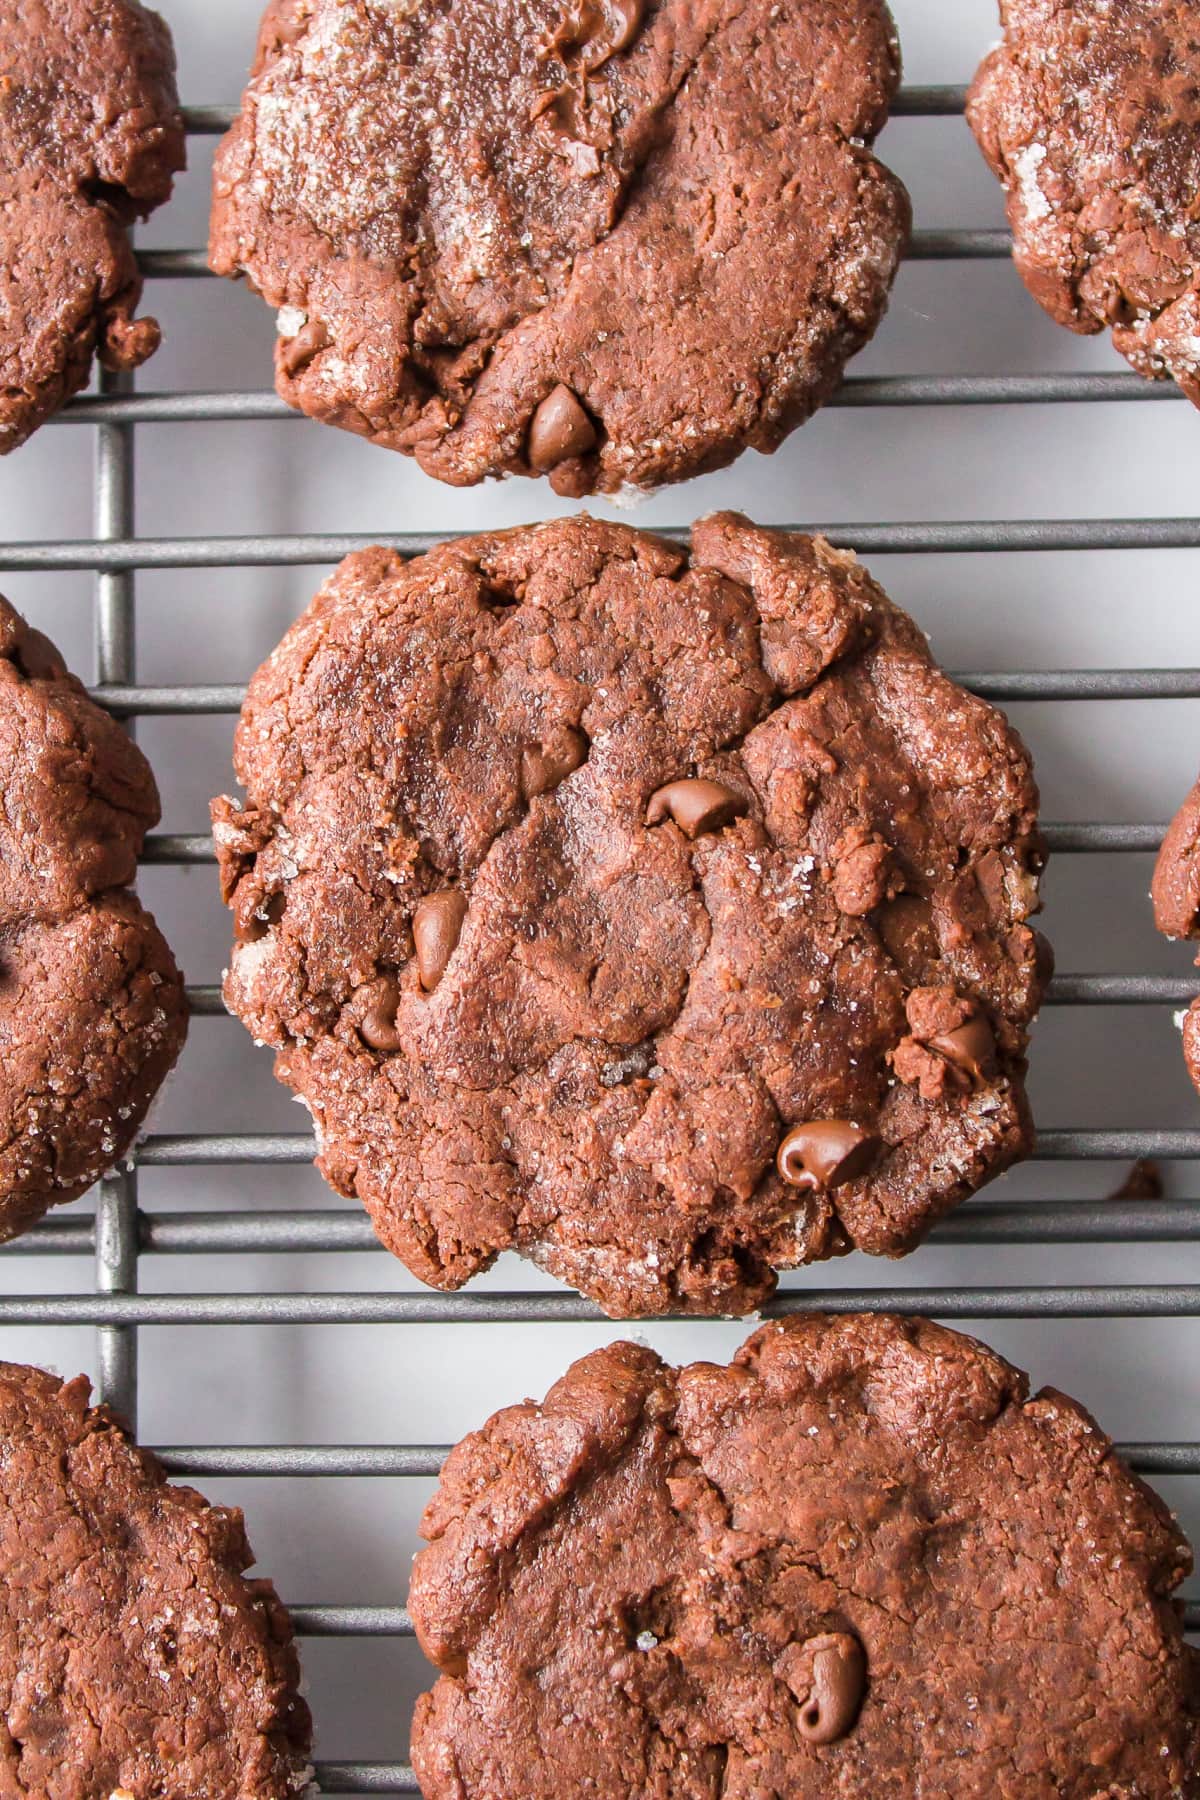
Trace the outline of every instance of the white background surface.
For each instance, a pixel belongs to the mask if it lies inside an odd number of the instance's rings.
[[[1184,402],[1067,407],[825,411],[768,461],[751,454],[731,471],[666,492],[635,515],[636,524],[686,523],[718,505],[738,505],[764,522],[1112,516],[1195,513],[1200,456],[1200,420]],[[146,1443],[449,1442],[501,1404],[544,1390],[574,1356],[619,1334],[617,1327],[488,1327],[143,1329],[140,1435]],[[543,485],[520,482],[465,493],[439,487],[406,461],[311,423],[139,427],[137,527],[143,535],[396,531],[520,523],[563,508]],[[951,670],[1200,663],[1196,552],[871,557],[872,569],[927,630]],[[291,1601],[402,1603],[426,1481],[205,1482],[210,1496],[244,1503],[261,1565]],[[1007,262],[906,265],[882,330],[853,373],[989,372],[1124,368],[1105,340],[1076,340],[1042,317]],[[1031,705],[1009,709],[1035,751],[1047,820],[1165,820],[1200,764],[1200,705],[1160,702]],[[986,1324],[979,1333],[1034,1374],[1081,1397],[1118,1438],[1198,1438],[1196,1322],[1078,1321]],[[1198,1125],[1200,1109],[1184,1075],[1169,1008],[1047,1011],[1034,1038],[1032,1095],[1043,1126]],[[244,681],[313,592],[316,570],[172,571],[138,577],[138,677],[148,682]],[[1063,971],[1187,971],[1188,951],[1155,938],[1147,899],[1148,857],[1060,857],[1047,874],[1045,923]],[[1200,1246],[1040,1250],[926,1247],[899,1266],[857,1260],[788,1277],[788,1286],[1198,1280]],[[323,1759],[404,1758],[410,1705],[426,1674],[414,1644],[313,1641],[303,1647]],[[165,325],[166,346],[139,379],[142,388],[269,387],[273,319],[251,295],[221,282],[152,283],[145,303]],[[305,1123],[236,1022],[201,1018],[153,1122],[156,1130],[296,1131]],[[1001,199],[961,120],[902,119],[887,128],[880,151],[911,186],[918,227],[1001,225]],[[0,539],[90,536],[92,431],[66,423],[50,426],[0,468]],[[144,1289],[383,1289],[415,1285],[382,1251],[368,1256],[143,1259]],[[228,787],[231,719],[149,720],[138,731],[162,785],[165,831],[206,831],[208,797]],[[233,102],[245,76],[258,14],[253,0],[165,0],[188,103]],[[992,0],[899,0],[896,10],[909,82],[964,82],[996,34]],[[333,1204],[311,1169],[145,1170],[140,1201],[148,1210]],[[148,871],[142,883],[193,983],[218,980],[230,936],[211,868]],[[80,673],[92,674],[91,577],[42,573],[4,576],[7,595],[61,644]],[[211,141],[191,140],[192,170],[140,241],[192,246],[204,240]],[[1121,1177],[1115,1167],[1033,1165],[1013,1173],[993,1197],[1104,1195]],[[94,1366],[91,1331],[0,1330],[0,1354],[73,1372]],[[0,1293],[89,1290],[88,1259],[6,1258],[0,1264]],[[671,1357],[726,1356],[747,1332],[741,1324],[644,1327],[644,1335]],[[1200,1536],[1200,1483],[1160,1483]],[[507,1261],[487,1281],[504,1288],[544,1285],[526,1265]],[[1168,1170],[1169,1193],[1193,1195],[1195,1171],[1180,1163]]]

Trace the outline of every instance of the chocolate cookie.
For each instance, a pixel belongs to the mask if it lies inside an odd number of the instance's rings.
[[[170,197],[173,174],[185,166],[185,140],[175,83],[175,59],[168,30],[158,15],[130,0],[0,0],[0,455],[15,448],[90,378],[94,352],[111,369],[133,369],[156,350],[161,336],[155,320],[133,318],[143,290],[128,236],[128,227]]]
[[[206,1800],[283,1800],[307,1787],[311,1720],[297,1689],[299,1675],[290,1622],[269,1581],[243,1578],[253,1559],[239,1510],[211,1506],[193,1490],[169,1485],[154,1457],[136,1447],[107,1407],[90,1408],[85,1378],[66,1383],[36,1369],[3,1362],[0,1381],[0,1792],[35,1800],[158,1800],[162,1797],[204,1796]]]
[[[967,115],[984,154],[1005,188],[1017,267],[1036,300],[1059,322],[1086,335],[1111,326],[1115,346],[1143,376],[1175,378],[1193,403],[1200,404],[1200,219],[1194,201],[1200,182],[1200,17],[1192,0],[999,0],[1005,41],[984,60],[969,96]]]
[[[562,495],[652,487],[726,465],[747,446],[769,453],[835,389],[847,359],[878,325],[910,222],[906,192],[870,151],[900,76],[896,34],[883,0],[816,0],[788,8],[763,0],[271,0],[242,113],[217,155],[210,257],[217,274],[246,277],[280,315],[276,371],[280,395],[306,413],[415,456],[428,473],[459,486],[502,474],[547,474]]]
[[[424,1281],[451,1289],[514,1246],[621,1317],[664,1310],[746,1311],[774,1288],[773,1272],[854,1247],[895,1254],[1032,1144],[1023,1086],[1025,1037],[1047,974],[1032,930],[1041,853],[1029,756],[999,713],[955,686],[932,664],[924,638],[847,553],[723,514],[696,526],[690,553],[629,529],[582,518],[449,544],[409,564],[383,548],[348,558],[252,682],[237,736],[236,765],[249,799],[214,803],[216,847],[238,937],[224,994],[315,1118],[322,1171],[341,1193],[363,1200],[383,1241]]]
[[[1200,782],[1196,783],[1172,822],[1160,850],[1153,878],[1152,895],[1156,923],[1160,932],[1172,939],[1200,939]],[[1196,1086],[1200,1090],[1200,997],[1196,998],[1183,1019],[1183,1047],[1187,1067]]]
[[[187,1033],[182,978],[154,921],[129,890],[144,835],[159,817],[157,790],[148,763],[123,730],[90,699],[47,640],[0,598],[0,1051],[0,1240],[15,1236],[52,1206],[78,1197],[128,1151],[154,1095],[175,1061]]]
[[[443,1676],[417,1706],[411,1756],[426,1800],[548,1800],[586,1792],[597,1800],[763,1800],[919,1794],[924,1799],[1193,1800],[1200,1792],[1200,1654],[1186,1646],[1173,1590],[1191,1567],[1191,1554],[1165,1505],[1114,1456],[1111,1444],[1082,1407],[1049,1388],[1030,1400],[1026,1378],[978,1343],[926,1322],[867,1317],[793,1320],[763,1327],[726,1367],[667,1368],[650,1349],[619,1343],[578,1361],[544,1401],[503,1410],[452,1452],[421,1528],[431,1545],[415,1561],[410,1603],[420,1642]]]

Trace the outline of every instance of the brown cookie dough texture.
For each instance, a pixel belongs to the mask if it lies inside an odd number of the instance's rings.
[[[249,797],[214,804],[217,855],[238,938],[225,990],[228,1006],[278,1052],[277,1072],[313,1113],[326,1178],[366,1204],[381,1239],[427,1283],[454,1289],[513,1246],[622,1316],[666,1310],[746,1311],[774,1288],[773,1272],[854,1247],[895,1254],[1032,1144],[1023,1084],[1026,1029],[1043,992],[1046,964],[1030,926],[1041,858],[1030,759],[1002,716],[939,673],[921,635],[848,554],[724,514],[696,526],[690,553],[642,533],[582,518],[449,544],[409,564],[383,548],[348,558],[252,682],[237,737],[235,765]]]
[[[161,337],[154,319],[134,319],[142,289],[127,229],[170,197],[173,175],[185,165],[185,140],[175,83],[175,59],[167,27],[157,15],[132,0],[0,0],[0,455],[13,449],[89,380],[94,353],[111,370],[133,369],[154,352]]]
[[[1200,939],[1200,784],[1198,780],[1169,827],[1158,856],[1152,886],[1155,920],[1159,931],[1171,939]],[[1188,1070],[1196,1087],[1200,1090],[1200,996],[1183,1017],[1183,1049]]]
[[[129,890],[145,833],[160,816],[150,767],[124,731],[89,698],[48,641],[0,599],[0,1051],[0,1240],[19,1234],[52,1206],[78,1197],[127,1152],[158,1088],[176,1060],[187,1031],[182,979],[155,922]]]
[[[297,1692],[298,1668],[289,1620],[269,1581],[243,1578],[253,1559],[239,1510],[210,1506],[197,1492],[168,1484],[155,1458],[136,1447],[106,1407],[90,1408],[85,1378],[66,1383],[36,1369],[0,1363],[0,1793],[38,1800],[282,1800],[305,1789],[311,1721]]]
[[[416,1561],[409,1603],[420,1641],[443,1676],[417,1706],[411,1753],[425,1800],[552,1800],[585,1792],[599,1800],[796,1800],[920,1794],[923,1800],[1193,1800],[1200,1792],[1200,1656],[1185,1645],[1174,1592],[1192,1558],[1166,1506],[1115,1457],[1110,1441],[1081,1407],[1050,1388],[1030,1399],[1027,1378],[978,1343],[922,1320],[808,1317],[761,1328],[726,1366],[666,1367],[651,1350],[620,1343],[578,1361],[545,1399],[504,1410],[453,1450],[421,1527],[430,1545]]]
[[[1193,402],[1200,405],[1200,13],[1190,0],[1000,0],[1005,40],[984,60],[968,99],[968,118],[987,160],[1005,187],[1017,267],[1036,300],[1060,323],[1086,335],[1110,327],[1117,350],[1144,376],[1174,378]]]
[[[870,152],[899,78],[898,44],[884,0],[809,0],[801,7],[745,0],[271,0],[241,115],[217,155],[210,260],[219,275],[244,275],[278,312],[277,387],[301,411],[415,456],[428,473],[458,486],[505,474],[546,474],[563,495],[652,487],[726,465],[747,446],[769,453],[835,389],[846,361],[875,331],[910,223],[907,195]]]

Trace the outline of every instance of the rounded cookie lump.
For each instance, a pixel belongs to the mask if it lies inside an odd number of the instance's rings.
[[[1158,855],[1152,886],[1155,921],[1160,932],[1172,939],[1200,939],[1200,782],[1196,783],[1171,824]],[[1185,1061],[1195,1086],[1200,1090],[1200,996],[1184,1014],[1182,1030]]]
[[[248,800],[214,803],[216,848],[238,938],[224,994],[314,1116],[322,1170],[340,1192],[363,1200],[383,1241],[424,1281],[452,1289],[515,1246],[620,1317],[663,1310],[746,1311],[774,1288],[773,1271],[856,1247],[893,1254],[1031,1146],[1022,1082],[1027,1024],[1039,1004],[1047,968],[1026,918],[1037,906],[1037,796],[1026,751],[1000,715],[937,671],[922,636],[849,555],[724,514],[696,526],[690,555],[654,537],[584,518],[448,544],[409,564],[383,548],[348,558],[251,683],[234,756]]]
[[[243,1578],[253,1559],[239,1511],[210,1506],[197,1492],[168,1484],[154,1457],[136,1447],[106,1407],[90,1408],[85,1378],[66,1383],[36,1369],[4,1363],[0,1376],[0,1789],[40,1800],[108,1800],[119,1792],[132,1800],[278,1800],[305,1791],[310,1718],[297,1689],[299,1675],[290,1622],[269,1581]]]
[[[1173,1590],[1191,1568],[1191,1554],[1165,1506],[1122,1465],[1087,1412],[1049,1388],[1030,1400],[1026,1378],[978,1343],[926,1322],[866,1316],[795,1319],[759,1330],[727,1366],[666,1367],[650,1349],[620,1343],[578,1361],[545,1399],[504,1410],[453,1450],[421,1528],[430,1545],[416,1560],[409,1603],[420,1642],[443,1676],[416,1707],[411,1756],[426,1800],[548,1800],[585,1791],[601,1800],[763,1800],[918,1793],[925,1799],[1193,1800],[1200,1791],[1200,1657],[1185,1644]]]
[[[272,0],[240,117],[217,155],[210,260],[219,275],[244,275],[279,313],[276,385],[303,412],[415,455],[427,473],[460,486],[501,474],[546,474],[562,494],[652,487],[725,465],[747,446],[770,452],[835,389],[846,361],[878,325],[910,222],[906,192],[870,152],[900,75],[895,31],[883,0],[811,0],[801,8],[754,0]]]
[[[129,226],[169,198],[173,175],[185,165],[185,140],[175,83],[175,60],[168,29],[158,15],[132,0],[0,0],[0,455],[15,448],[69,397],[87,384],[96,352],[109,369],[132,369],[157,349],[160,334],[155,320],[134,318],[143,288],[127,233]]]
[[[1200,404],[1200,218],[1194,201],[1200,182],[1200,17],[1190,0],[1000,0],[1005,41],[984,60],[968,99],[968,118],[986,157],[1005,187],[1017,267],[1034,296],[1058,323],[1089,334],[1111,326],[1116,349],[1144,376],[1174,378],[1194,404]]]
[[[145,833],[159,818],[158,794],[146,759],[114,720],[92,702],[51,645],[0,598],[0,1062],[0,1240],[16,1236],[52,1206],[78,1197],[125,1154],[185,1040],[186,1012],[182,978],[154,921],[129,890]]]

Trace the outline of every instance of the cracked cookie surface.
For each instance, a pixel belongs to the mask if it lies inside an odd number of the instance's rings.
[[[49,642],[0,599],[0,1240],[17,1235],[52,1207],[80,1196],[126,1153],[187,1035],[183,982],[165,939],[129,888],[146,831],[159,819],[158,793],[147,760],[115,721],[91,701]]]
[[[211,1506],[191,1488],[169,1485],[154,1457],[136,1447],[108,1408],[88,1406],[89,1386],[84,1377],[67,1383],[36,1369],[5,1363],[0,1364],[0,1792],[17,1800],[169,1800],[188,1795],[213,1800],[279,1800],[305,1790],[310,1731],[289,1620],[269,1581],[243,1577],[253,1560],[239,1510]]]
[[[94,354],[111,370],[133,369],[156,350],[161,335],[154,319],[134,317],[143,289],[127,230],[169,198],[174,174],[185,166],[185,140],[175,83],[175,60],[168,29],[159,16],[131,0],[0,0],[0,455],[12,450],[89,380]]]
[[[976,1342],[930,1323],[879,1316],[798,1319],[761,1328],[727,1366],[666,1367],[650,1349],[619,1343],[578,1361],[545,1399],[502,1410],[452,1452],[421,1528],[429,1543],[415,1565],[409,1604],[421,1644],[443,1676],[416,1707],[411,1754],[426,1800],[544,1800],[585,1791],[601,1800],[736,1800],[918,1793],[929,1800],[1192,1798],[1200,1793],[1200,1656],[1186,1645],[1172,1592],[1191,1569],[1191,1554],[1166,1506],[1116,1458],[1109,1440],[1080,1406],[1050,1388],[1030,1399],[1026,1377]]]
[[[1157,858],[1152,887],[1155,922],[1160,932],[1172,939],[1200,939],[1200,784],[1198,780],[1171,823]],[[1196,998],[1183,1016],[1182,1031],[1184,1058],[1194,1084],[1200,1091],[1200,997]]]
[[[1005,41],[984,60],[969,96],[967,116],[987,160],[1005,188],[1017,268],[1036,299],[1058,322],[1084,334],[1111,328],[1115,348],[1145,377],[1174,378],[1194,405],[1200,400],[1200,24],[1191,0],[1000,0]]]
[[[1047,962],[1027,919],[1037,906],[1037,795],[1026,750],[1000,714],[939,672],[921,635],[848,554],[724,514],[697,525],[689,553],[648,535],[583,518],[451,543],[409,564],[383,548],[348,558],[251,683],[234,755],[248,798],[214,803],[216,848],[237,937],[224,995],[314,1117],[323,1172],[340,1192],[363,1200],[384,1243],[427,1283],[454,1289],[510,1246],[623,1316],[670,1310],[745,1312],[774,1288],[774,1271],[854,1248],[895,1254],[1032,1145],[1023,1085],[1026,1028],[1043,994]]]
[[[210,256],[219,275],[245,275],[280,316],[275,375],[281,396],[310,415],[416,456],[427,473],[459,486],[502,474],[546,474],[563,494],[651,487],[723,466],[747,446],[770,452],[834,390],[847,360],[875,331],[910,224],[906,192],[870,151],[900,76],[895,31],[883,0],[814,0],[800,8],[753,0],[272,0],[240,117],[218,152]]]

